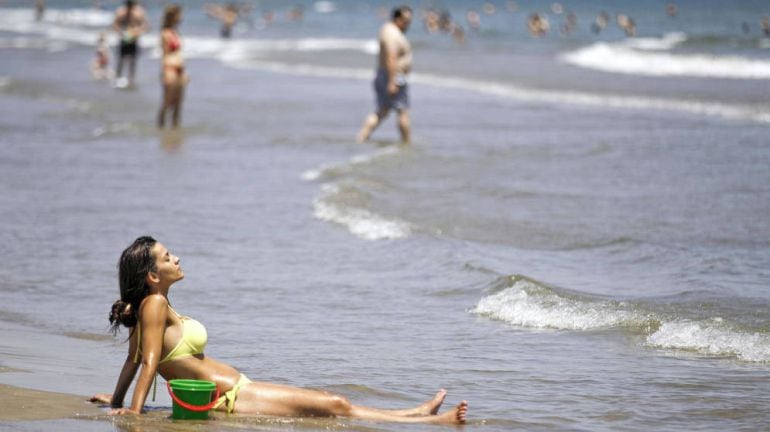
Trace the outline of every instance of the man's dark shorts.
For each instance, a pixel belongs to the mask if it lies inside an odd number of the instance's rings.
[[[120,44],[119,53],[120,57],[131,56],[136,57],[139,53],[139,49],[138,44],[136,39],[130,41],[121,40]]]
[[[383,69],[378,69],[376,77],[374,81],[374,87],[377,98],[377,104],[378,110],[385,110],[394,109],[398,111],[409,109],[408,86],[406,82],[399,83],[397,94],[390,95],[387,90],[387,72]]]

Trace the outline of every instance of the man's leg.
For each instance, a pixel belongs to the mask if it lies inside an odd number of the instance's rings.
[[[406,144],[410,143],[410,122],[409,113],[408,109],[403,109],[398,112],[397,124],[402,138],[402,142]]]
[[[367,116],[357,136],[357,142],[362,143],[368,140],[373,131],[377,128],[384,118],[388,115],[389,111],[388,109],[380,109],[380,110]]]

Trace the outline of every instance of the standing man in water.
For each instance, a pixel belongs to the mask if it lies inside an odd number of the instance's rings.
[[[121,87],[132,86],[134,82],[136,64],[136,60],[139,54],[139,37],[150,29],[144,8],[135,0],[126,0],[124,5],[117,9],[113,24],[113,28],[118,34],[120,38],[116,70],[116,86]],[[129,66],[128,79],[122,78],[124,60],[129,61]]]
[[[410,140],[410,123],[408,110],[409,106],[407,76],[411,69],[412,63],[412,53],[410,44],[405,35],[411,23],[412,17],[412,10],[407,6],[400,6],[393,9],[392,14],[392,19],[382,26],[379,33],[379,50],[378,67],[374,85],[377,101],[377,111],[366,117],[357,137],[358,142],[365,142],[381,122],[388,114],[391,109],[395,109],[398,114],[397,122],[402,141],[408,144]]]

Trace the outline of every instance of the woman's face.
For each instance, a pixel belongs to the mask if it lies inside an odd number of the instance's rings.
[[[184,278],[184,273],[180,265],[180,259],[176,256],[172,255],[164,245],[158,242],[152,247],[152,253],[155,258],[156,272],[161,284],[168,284],[169,286],[175,282]]]

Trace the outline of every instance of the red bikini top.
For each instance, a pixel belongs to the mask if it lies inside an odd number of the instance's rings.
[[[168,42],[168,46],[169,50],[173,52],[179,50],[181,47],[181,42],[179,36],[174,31],[170,32],[171,37],[169,37]]]

